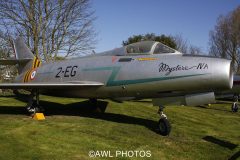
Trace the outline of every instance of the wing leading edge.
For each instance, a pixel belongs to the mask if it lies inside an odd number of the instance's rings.
[[[35,83],[0,83],[0,89],[71,89],[87,87],[100,87],[104,85],[104,84],[99,82],[85,81],[72,81],[72,82],[54,83],[49,82]]]

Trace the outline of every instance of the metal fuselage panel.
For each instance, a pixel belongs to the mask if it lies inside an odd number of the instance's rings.
[[[79,89],[49,90],[44,91],[56,95],[70,97],[99,98],[127,97],[146,98],[159,97],[159,93],[170,92],[181,92],[204,91],[212,91],[218,89],[227,89],[231,87],[231,82],[230,61],[222,59],[201,57],[187,57],[180,55],[160,55],[122,56],[94,56],[46,64],[36,69],[35,75],[26,83],[49,82],[53,82],[58,83],[62,82],[77,83],[77,81],[89,81],[100,82],[106,85],[100,87],[84,88],[80,90]],[[16,78],[16,82],[23,82],[26,72]]]

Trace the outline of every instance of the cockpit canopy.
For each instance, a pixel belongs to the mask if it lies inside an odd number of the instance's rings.
[[[113,55],[117,56],[136,55],[142,55],[159,54],[181,54],[181,53],[159,42],[153,41],[143,41],[135,43],[119,48],[113,49],[113,50],[101,53],[101,55]]]

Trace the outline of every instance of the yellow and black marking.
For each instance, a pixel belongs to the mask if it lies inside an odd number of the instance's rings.
[[[35,69],[41,66],[41,61],[36,57],[34,57],[33,61],[32,68],[25,73],[23,81],[25,82],[23,83],[29,82],[31,79],[31,75],[33,72],[34,70],[35,72]]]
[[[32,70],[28,70],[30,71],[27,71],[24,77],[24,83],[29,81],[31,76]]]
[[[158,60],[158,58],[150,57],[145,57],[143,58],[137,58],[138,61],[149,61]]]
[[[35,68],[39,68],[37,67],[41,66],[41,61],[36,57],[34,57],[32,68],[34,69]]]

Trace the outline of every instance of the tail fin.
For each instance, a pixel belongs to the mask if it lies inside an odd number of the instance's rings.
[[[31,69],[39,67],[41,64],[41,63],[33,54],[28,47],[27,47],[22,38],[18,37],[14,42],[14,47],[16,55],[16,59],[2,60],[0,60],[0,65],[15,65],[17,64],[19,74],[23,73]]]
[[[23,59],[34,59],[34,56],[28,47],[27,47],[22,38],[18,37],[14,42],[14,46],[16,55],[16,58],[20,60]]]

